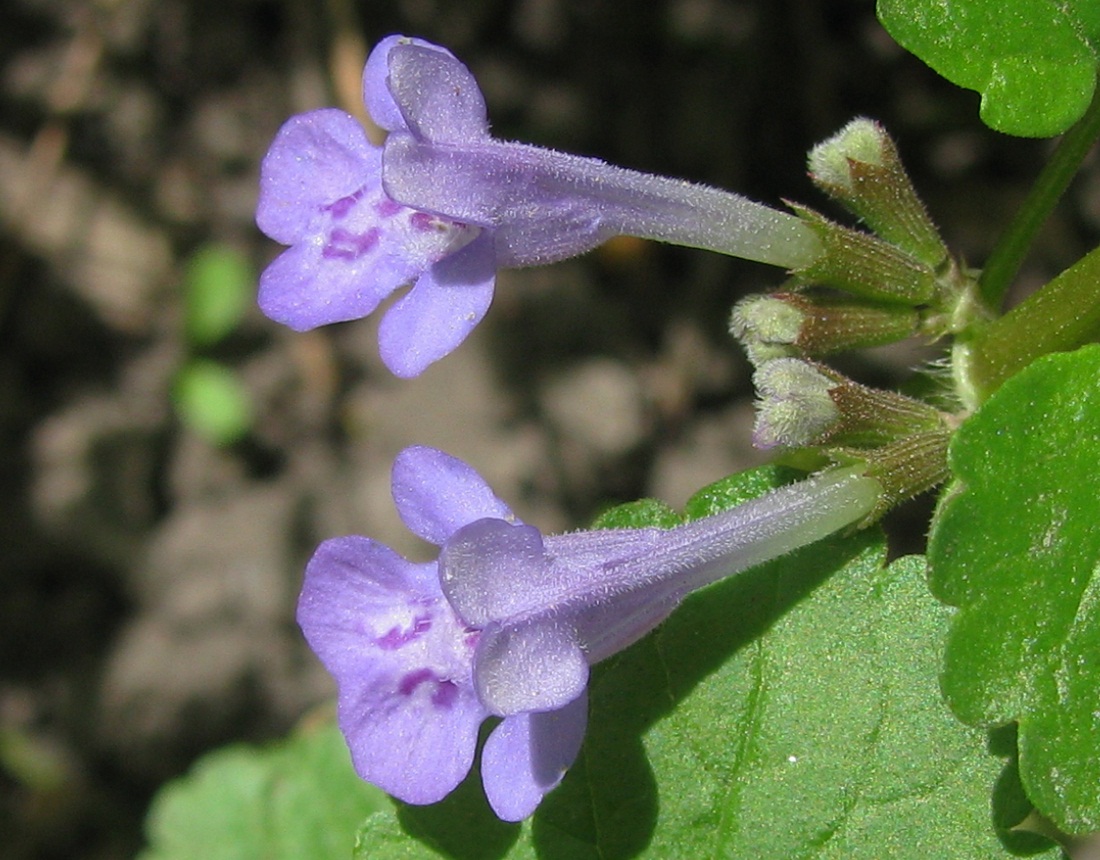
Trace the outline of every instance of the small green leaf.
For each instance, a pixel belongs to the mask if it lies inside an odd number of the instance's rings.
[[[176,409],[182,420],[198,433],[218,445],[230,444],[244,436],[252,425],[252,412],[248,394],[232,370],[216,362],[204,359],[197,359],[186,363],[177,377],[173,392]]]
[[[202,758],[187,775],[166,785],[154,800],[145,826],[150,844],[140,860],[300,860],[304,858],[342,858],[351,856],[355,829],[371,812],[391,806],[383,792],[361,781],[353,771],[343,738],[332,723],[327,722],[302,729],[288,740],[267,748],[237,746],[220,749]]]
[[[734,474],[713,483],[695,492],[685,505],[685,519],[692,520],[710,516],[762,495],[767,492],[805,476],[805,473],[790,468],[775,466],[764,466]]]
[[[1032,137],[1047,137],[1063,132],[1085,113],[1095,89],[1100,41],[1100,6],[1093,0],[951,0],[877,0],[877,16],[895,40],[953,83],[981,93],[980,115],[989,127],[1010,134]]]
[[[885,569],[882,537],[868,533],[826,541],[695,594],[654,634],[594,670],[590,690],[590,725],[579,759],[530,821],[509,827],[487,817],[476,774],[439,806],[378,813],[365,823],[358,837],[357,860],[419,860],[423,857],[588,860],[611,857],[853,860],[1009,857],[1014,835],[993,829],[990,794],[1012,764],[989,749],[985,733],[959,724],[941,701],[937,681],[941,643],[951,613],[927,592],[923,560],[910,556]],[[1029,852],[1057,856],[1050,843],[1030,843]],[[444,843],[454,821],[466,829],[460,838]],[[1019,823],[1019,810],[1011,810],[1008,825]]]
[[[763,466],[728,476],[697,491],[688,501],[683,517],[659,499],[644,499],[619,505],[604,511],[592,524],[593,529],[658,527],[671,528],[686,521],[713,515],[757,497],[771,490],[804,476],[803,472],[783,467]]]
[[[252,297],[256,280],[253,268],[245,256],[225,244],[208,244],[196,251],[187,262],[184,279],[185,299],[185,330],[189,342],[196,347],[209,346],[221,340],[237,326]]]
[[[592,524],[592,529],[639,528],[651,527],[670,528],[682,523],[682,517],[666,504],[657,499],[642,499],[618,505],[601,513]]]
[[[1047,355],[1007,381],[959,430],[950,448],[950,465],[958,480],[941,507],[931,538],[929,554],[933,589],[943,600],[960,608],[948,640],[943,688],[952,709],[963,721],[984,727],[1019,721],[1020,775],[1031,802],[1065,831],[1077,833],[1100,830],[1100,546],[1100,346],[1089,346],[1072,353]]]

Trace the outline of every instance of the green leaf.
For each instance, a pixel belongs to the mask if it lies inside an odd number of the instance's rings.
[[[984,727],[1018,720],[1021,780],[1033,804],[1066,831],[1081,833],[1100,829],[1100,570],[1100,346],[1088,346],[1076,352],[1046,356],[1006,382],[956,434],[948,458],[958,481],[939,510],[929,549],[932,588],[943,600],[960,608],[948,640],[943,688],[951,707],[963,721]]]
[[[959,724],[941,701],[937,681],[941,645],[951,612],[927,592],[923,560],[910,556],[885,569],[882,537],[866,532],[853,538],[826,541],[691,596],[658,631],[592,672],[589,732],[578,761],[532,819],[521,825],[503,825],[486,812],[476,774],[441,805],[380,813],[365,822],[357,842],[357,860],[436,857],[583,860],[618,857],[679,858],[713,857],[788,860],[792,858],[989,858],[1008,855],[1015,835],[993,830],[989,799],[999,780],[1012,779],[1011,763],[989,749],[985,733]],[[1019,823],[1021,810],[1011,807],[995,819],[1005,827]],[[1048,841],[1027,849],[1057,856]]]
[[[256,281],[252,266],[243,254],[225,244],[207,244],[197,251],[188,259],[184,279],[185,311],[185,329],[188,340],[194,346],[203,347],[211,345],[222,339],[236,327],[252,299]]]
[[[345,858],[352,854],[354,829],[373,811],[391,806],[383,792],[361,781],[353,771],[344,741],[334,724],[328,721],[306,727],[284,742],[267,748],[237,746],[224,748],[202,757],[189,774],[166,785],[155,798],[146,823],[149,845],[140,860],[287,860]]]
[[[1083,115],[1091,100],[1096,81],[1100,38],[1100,5],[1091,0],[955,0],[878,0],[877,13],[881,22],[895,40],[953,83],[981,93],[980,115],[986,124],[999,131],[1020,136],[1043,137],[1062,133]]]
[[[689,520],[714,515],[804,476],[804,472],[789,468],[767,465],[730,475],[699,490],[687,501],[683,517],[659,499],[643,499],[618,505],[603,512],[592,524],[592,529],[660,527],[670,528]]]
[[[194,430],[215,444],[226,445],[238,440],[248,432],[252,423],[252,410],[248,394],[234,373],[227,367],[208,359],[195,359],[187,363],[178,374],[173,391],[173,397],[177,411],[183,421]]]
[[[805,476],[805,473],[785,467],[768,465],[734,474],[713,483],[695,492],[685,505],[685,519],[692,520],[713,515],[760,496],[769,491]]]
[[[655,499],[641,499],[636,501],[618,505],[601,513],[592,524],[592,529],[637,528],[651,527],[668,528],[679,525],[683,518],[665,503]]]

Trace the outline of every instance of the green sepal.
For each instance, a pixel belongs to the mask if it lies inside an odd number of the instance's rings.
[[[928,304],[937,292],[937,277],[934,270],[897,246],[864,232],[843,226],[804,206],[791,204],[798,216],[816,232],[825,252],[812,263],[793,272],[797,279],[806,284],[832,287],[854,295],[874,300],[916,306]]]

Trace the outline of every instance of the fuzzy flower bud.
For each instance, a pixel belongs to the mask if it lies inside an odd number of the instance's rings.
[[[777,358],[761,364],[754,375],[754,383],[758,392],[757,414],[753,436],[753,445],[760,449],[779,447],[802,447],[814,444],[828,436],[841,420],[841,414],[829,394],[835,383],[812,363],[793,358]]]
[[[770,295],[749,297],[735,304],[731,315],[730,332],[741,342],[754,365],[782,356],[821,356],[843,351],[879,345],[903,339],[916,333],[920,322],[919,315],[912,308],[900,305],[854,301],[843,297],[813,294],[809,292],[781,292]]]
[[[808,164],[812,180],[826,193],[843,203],[881,238],[898,246],[932,269],[938,269],[947,259],[948,253],[903,167],[894,142],[880,124],[865,118],[857,118],[832,137],[815,146],[809,154]]]
[[[821,364],[793,358],[780,358],[765,362],[757,370],[753,378],[759,395],[753,445],[765,449],[778,446],[791,448],[822,445],[867,448],[888,444],[920,432],[938,432],[944,429],[943,416],[932,406],[900,394],[861,385]]]

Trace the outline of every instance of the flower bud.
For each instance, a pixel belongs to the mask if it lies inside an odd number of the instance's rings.
[[[930,405],[897,393],[864,386],[821,364],[793,358],[778,358],[766,362],[757,369],[754,378],[759,397],[753,443],[758,448],[819,446],[823,445],[868,448],[890,444],[918,433],[942,432],[945,426],[942,414]]]
[[[761,450],[776,447],[805,447],[827,437],[840,422],[842,415],[829,394],[834,383],[812,363],[794,358],[777,358],[765,362],[758,367],[753,379],[758,392],[757,413],[753,435],[753,445]]]
[[[848,350],[880,345],[904,339],[916,333],[920,322],[919,314],[911,308],[899,305],[853,301],[848,298],[800,292],[782,292],[764,296],[751,296],[737,303],[731,312],[730,331],[744,346],[752,362],[757,365],[769,359],[784,356],[820,356]]]
[[[812,180],[825,192],[842,203],[865,222],[879,237],[898,246],[932,269],[938,269],[946,261],[948,253],[902,165],[895,144],[880,124],[865,118],[857,118],[832,137],[814,147],[809,154],[808,164]]]

